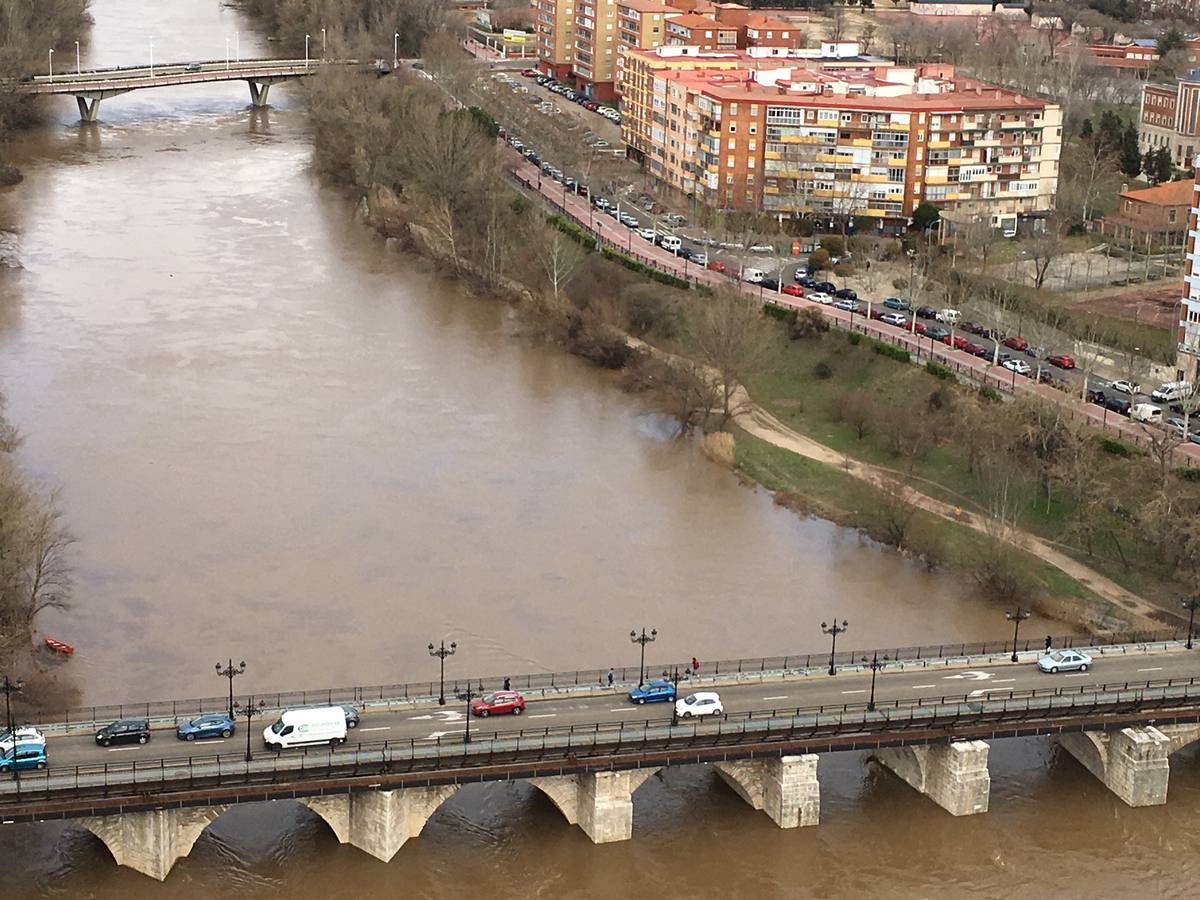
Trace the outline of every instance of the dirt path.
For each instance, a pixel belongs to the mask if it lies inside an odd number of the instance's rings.
[[[852,459],[791,429],[760,407],[746,402],[743,394],[742,411],[734,416],[734,421],[748,433],[777,447],[832,466],[854,477],[878,486],[895,484],[894,472]],[[1040,559],[1064,572],[1106,600],[1132,613],[1157,620],[1161,610],[1102,575],[1057,549],[1045,540],[1020,530],[1010,529],[1000,537],[1007,543]],[[905,495],[909,501],[919,508],[994,538],[982,517],[958,509],[952,505],[905,486]]]

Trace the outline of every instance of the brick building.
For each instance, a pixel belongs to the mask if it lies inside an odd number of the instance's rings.
[[[1169,182],[1150,188],[1121,191],[1116,213],[1105,218],[1102,224],[1103,233],[1112,235],[1124,243],[1133,242],[1140,245],[1148,240],[1154,247],[1182,247],[1187,228],[1188,215],[1193,199],[1193,182],[1189,180]]]
[[[819,51],[785,51],[779,56],[769,47],[731,53],[705,53],[688,48],[663,47],[626,53],[622,131],[631,153],[654,177],[714,208],[872,218],[888,232],[905,228],[914,208],[924,200],[946,209],[988,216],[995,227],[1008,227],[1019,219],[1040,217],[1054,207],[1061,139],[1061,110],[1057,105],[959,76],[951,65],[897,66],[886,60],[860,56],[855,45],[825,43]]]
[[[1170,84],[1149,83],[1143,86],[1139,119],[1139,146],[1143,153],[1165,146],[1170,150],[1172,160],[1178,168],[1187,168],[1200,150],[1200,68]]]

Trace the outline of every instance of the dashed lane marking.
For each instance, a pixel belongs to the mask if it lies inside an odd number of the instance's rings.
[[[928,689],[938,687],[934,684],[921,684],[911,686],[911,689],[917,690],[924,689]]]
[[[543,718],[556,717],[557,714],[554,714],[543,714],[529,715],[525,718],[532,719]]]
[[[788,695],[780,695],[778,696],[772,696],[761,698],[765,701],[780,700],[788,699]]]
[[[1161,671],[1164,667],[1150,667],[1148,668],[1140,668],[1136,670],[1139,672],[1146,672]]]
[[[363,728],[359,728],[356,730],[363,733],[368,732],[373,732],[386,730],[390,730],[392,726],[376,726],[378,727]]]
[[[866,689],[861,689],[859,690],[849,690],[840,692],[843,694],[858,694],[867,693]]]

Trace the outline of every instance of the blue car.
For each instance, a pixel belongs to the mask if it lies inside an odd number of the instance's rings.
[[[232,718],[226,713],[213,713],[202,715],[181,723],[177,727],[177,739],[190,741],[200,739],[221,737],[226,738],[230,737],[235,731],[235,724]]]
[[[44,743],[18,743],[15,747],[0,756],[0,773],[10,773],[15,768],[21,770],[34,769],[38,770],[45,769],[48,764]]]
[[[674,685],[667,681],[659,679],[636,687],[629,692],[629,698],[633,703],[642,704],[649,702],[662,702],[674,700],[676,692]]]

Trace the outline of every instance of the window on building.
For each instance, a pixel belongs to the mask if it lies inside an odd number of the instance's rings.
[[[726,176],[726,185],[733,185],[734,181],[734,177],[731,173]]]
[[[727,168],[733,169],[735,165],[735,158],[732,156],[727,156]]]
[[[905,168],[888,168],[888,180],[891,182],[903,182],[905,179]]]
[[[748,174],[746,177],[746,185],[754,185],[754,174]]]
[[[1177,210],[1173,209],[1168,210],[1167,219],[1168,223],[1173,224],[1177,221]]]
[[[750,124],[748,127],[748,134],[754,135],[758,133],[757,124]]]
[[[750,152],[756,151],[757,147],[757,140],[750,140],[748,148]]]
[[[730,152],[736,150],[736,140],[730,139],[727,143],[727,148]]]
[[[729,107],[729,111],[730,115],[737,115],[737,103],[731,103]]]
[[[736,123],[731,121],[728,126],[728,133],[735,134],[737,130]]]

